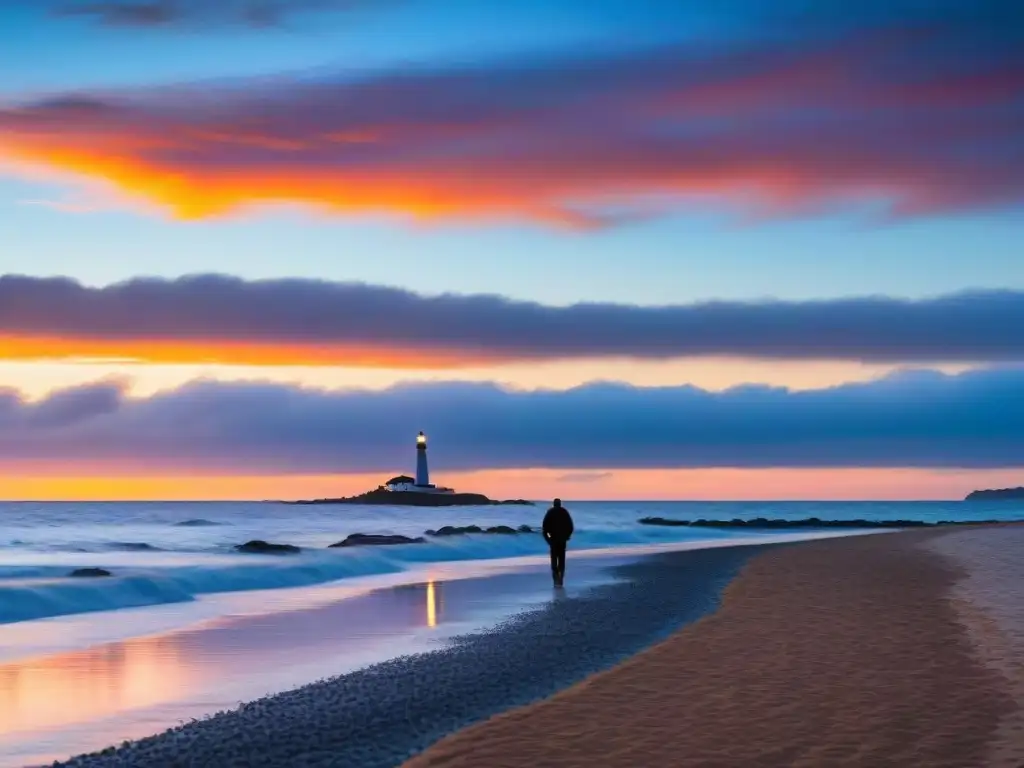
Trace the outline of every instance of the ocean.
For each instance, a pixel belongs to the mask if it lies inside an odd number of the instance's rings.
[[[1024,519],[1024,503],[1008,502],[586,502],[568,503],[577,527],[570,549],[566,589],[552,592],[544,542],[538,534],[455,536],[410,545],[327,549],[351,533],[420,535],[445,525],[539,525],[547,505],[440,508],[401,508],[346,506],[298,506],[275,503],[0,503],[0,767],[38,764],[147,734],[266,695],[391,659],[438,648],[461,635],[494,628],[512,616],[614,581],[609,567],[652,551],[789,540],[823,533],[641,526],[637,519],[648,516],[684,519],[784,518],[955,521]],[[303,547],[301,554],[277,556],[237,553],[234,546],[253,539]],[[112,572],[110,578],[71,578],[71,570],[95,566]]]
[[[394,508],[375,506],[298,506],[267,502],[199,503],[0,503],[0,625],[72,614],[188,602],[209,594],[309,586],[368,576],[407,573],[412,577],[430,563],[467,563],[545,554],[545,545],[539,536],[470,535],[430,540],[425,544],[390,547],[326,549],[351,533],[419,535],[445,525],[538,525],[546,505],[436,508]],[[569,505],[578,526],[572,550],[596,550],[750,536],[752,531],[653,527],[637,524],[645,516],[691,519],[801,518],[940,521],[949,520],[1024,519],[1023,502],[582,502]],[[234,553],[232,548],[253,538],[305,548],[301,555],[280,557]],[[115,579],[67,578],[71,570],[83,567],[102,567],[114,573]]]

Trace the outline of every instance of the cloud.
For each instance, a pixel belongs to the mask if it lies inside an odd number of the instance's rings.
[[[963,293],[919,300],[872,297],[812,301],[712,302],[664,306],[642,306],[592,303],[558,307],[488,295],[446,295],[428,297],[397,288],[296,279],[249,281],[215,274],[174,279],[137,279],[104,287],[86,287],[68,278],[0,277],[0,360],[82,357],[130,358],[154,362],[278,365],[338,365],[401,368],[442,369],[503,362],[619,357],[655,360],[699,356],[721,356],[785,360],[852,360],[877,363],[928,362],[962,363],[1024,361],[1024,292],[1006,290]]]
[[[243,208],[290,202],[340,214],[388,213],[423,219],[527,220],[580,228],[618,224],[636,217],[663,215],[687,205],[718,206],[759,215],[794,215],[852,207],[903,216],[1005,208],[1024,201],[1024,155],[1020,153],[1024,106],[1024,39],[1008,22],[1024,12],[986,0],[971,14],[960,1],[931,5],[931,16],[887,13],[836,15],[832,24],[794,24],[789,36],[672,45],[648,49],[381,72],[361,77],[317,74],[146,90],[68,94],[0,108],[0,155],[108,181],[185,219],[209,217]]]
[[[624,385],[594,384],[566,391],[510,392],[489,384],[444,383],[397,386],[383,392],[307,390],[283,385],[198,382],[144,399],[130,399],[116,382],[59,393],[36,404],[0,394],[0,462],[4,467],[57,468],[64,472],[279,473],[398,472],[412,460],[412,438],[420,428],[430,436],[433,467],[439,473],[491,468],[552,468],[578,471],[641,467],[936,467],[990,468],[1024,466],[1024,369],[989,369],[952,376],[924,370],[909,371],[869,383],[802,392],[748,385],[717,394],[690,387],[636,388]]]
[[[106,2],[85,2],[73,1],[58,3],[54,11],[59,15],[86,17],[106,26],[119,27],[163,27],[200,24],[229,24],[261,28],[279,26],[290,17],[314,11],[347,10],[381,4],[387,0],[110,0]]]
[[[593,483],[599,483],[611,479],[615,474],[611,472],[579,472],[575,473],[568,473],[557,477],[555,482],[577,484],[584,483],[588,484]]]

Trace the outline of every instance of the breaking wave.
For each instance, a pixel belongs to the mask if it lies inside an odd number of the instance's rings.
[[[75,566],[11,566],[0,568],[0,624],[89,612],[184,602],[206,594],[310,586],[356,577],[397,573],[429,563],[459,562],[546,554],[546,546],[539,535],[468,535],[429,540],[423,544],[337,549],[308,549],[297,555],[284,556],[240,554],[197,555],[192,564],[154,568],[144,566],[149,555],[143,550],[130,566],[105,563],[96,552],[80,565],[101,566],[112,572],[113,576],[88,578],[68,576]],[[706,531],[656,530],[580,532],[572,541],[576,549],[604,548],[671,541],[729,537]]]

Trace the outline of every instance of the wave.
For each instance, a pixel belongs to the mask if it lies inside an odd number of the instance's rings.
[[[118,551],[133,552],[158,551],[165,551],[160,548],[144,542],[112,542],[104,545],[106,549]]]
[[[0,582],[0,624],[32,620],[81,613],[184,602],[194,599],[194,595],[183,589],[172,580],[141,576],[127,576],[115,579],[72,579],[25,580],[6,584]]]
[[[205,594],[311,586],[356,577],[398,573],[430,563],[460,562],[546,554],[547,548],[539,535],[502,536],[472,534],[416,544],[339,549],[307,550],[287,558],[246,555],[228,556],[232,561],[226,564],[224,554],[204,563],[208,555],[199,555],[193,564],[153,568],[124,567],[91,560],[87,565],[104,567],[114,575],[100,578],[72,578],[67,575],[77,566],[51,567],[13,566],[0,569],[0,624],[99,611],[177,603],[193,600]],[[604,548],[671,541],[731,537],[724,533],[649,528],[645,530],[630,530],[581,532],[571,542],[576,549]]]

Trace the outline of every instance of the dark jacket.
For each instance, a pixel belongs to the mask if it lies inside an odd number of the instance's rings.
[[[543,535],[548,542],[564,544],[570,539],[574,531],[574,526],[572,518],[567,509],[563,507],[551,507],[545,515],[542,526]]]

